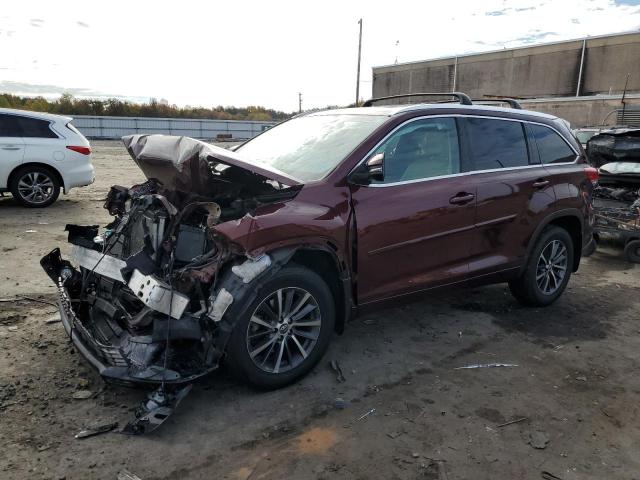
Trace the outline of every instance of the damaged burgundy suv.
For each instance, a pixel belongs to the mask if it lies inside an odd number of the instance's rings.
[[[251,384],[269,388],[283,386],[306,374],[322,357],[335,330],[341,333],[347,320],[359,309],[420,292],[452,285],[507,282],[516,298],[526,305],[545,306],[558,299],[579,264],[583,248],[592,240],[591,189],[583,151],[564,121],[546,114],[474,104],[463,94],[452,94],[460,102],[354,108],[311,113],[286,121],[231,151],[185,137],[146,135],[124,137],[124,144],[149,181],[129,188],[113,186],[105,205],[115,220],[100,231],[98,226],[68,226],[72,261],[62,259],[58,248],[42,259],[43,268],[58,286],[63,325],[80,351],[105,378],[122,382],[187,383],[217,368],[222,361]]]

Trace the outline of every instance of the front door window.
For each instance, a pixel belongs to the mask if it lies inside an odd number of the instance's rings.
[[[456,122],[454,118],[432,118],[417,120],[404,125],[389,137],[374,153],[384,153],[385,173],[385,179],[379,183],[389,184],[419,180],[459,173],[460,169],[460,158]]]

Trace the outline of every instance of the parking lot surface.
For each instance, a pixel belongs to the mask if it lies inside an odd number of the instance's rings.
[[[114,479],[124,468],[144,479],[392,478],[397,479],[599,479],[636,478],[640,467],[639,378],[639,268],[625,261],[620,248],[610,243],[585,261],[558,302],[544,310],[520,307],[503,285],[432,295],[416,303],[366,314],[349,324],[343,336],[335,336],[327,354],[311,374],[295,385],[273,392],[254,391],[230,379],[224,369],[199,382],[168,421],[151,435],[133,438],[113,432],[78,441],[73,435],[88,426],[113,422],[126,423],[146,392],[105,385],[74,351],[54,313],[52,286],[38,264],[40,257],[56,246],[66,249],[65,223],[105,225],[111,218],[101,206],[111,184],[130,185],[145,179],[118,142],[93,142],[97,182],[87,188],[74,190],[46,210],[29,210],[18,207],[10,197],[0,199],[0,345],[0,479]],[[339,382],[329,364],[332,359],[339,362],[346,381]]]

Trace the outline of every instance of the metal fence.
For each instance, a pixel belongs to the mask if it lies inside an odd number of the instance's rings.
[[[209,139],[223,138],[243,140],[251,138],[274,125],[277,122],[249,121],[214,120],[164,118],[130,117],[96,116],[75,115],[73,124],[82,134],[89,138],[100,139],[113,139],[132,134],[161,134],[187,136],[200,139]]]

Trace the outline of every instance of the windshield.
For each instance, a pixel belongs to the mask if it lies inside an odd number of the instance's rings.
[[[601,166],[600,170],[605,173],[616,174],[640,174],[640,163],[630,162],[612,162]]]
[[[576,137],[581,144],[586,144],[591,137],[592,137],[598,132],[594,131],[578,131],[574,133]]]
[[[238,148],[237,151],[243,160],[263,168],[280,171],[297,180],[304,182],[320,180],[336,167],[343,159],[389,117],[382,115],[331,114],[312,114],[287,121],[269,130]]]

